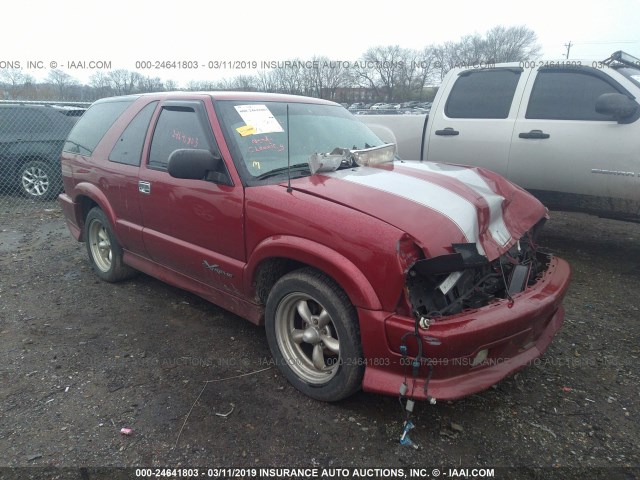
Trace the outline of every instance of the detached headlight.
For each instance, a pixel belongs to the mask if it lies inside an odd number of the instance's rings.
[[[354,150],[351,152],[357,164],[361,166],[371,166],[390,162],[394,159],[396,152],[396,144],[387,144],[385,145],[359,150]]]

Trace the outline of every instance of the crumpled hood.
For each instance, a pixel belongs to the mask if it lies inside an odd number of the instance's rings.
[[[540,220],[546,215],[546,209],[540,202],[528,193],[495,173],[481,168],[413,161],[398,161],[373,167],[361,167],[327,173],[320,173],[307,177],[292,180],[292,187],[297,190],[354,208],[388,223],[413,236],[431,257],[451,253],[451,243],[476,243],[479,252],[492,260],[499,257]]]

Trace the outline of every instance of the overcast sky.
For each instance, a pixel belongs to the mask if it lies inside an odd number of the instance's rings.
[[[284,60],[299,57],[306,60],[316,55],[323,55],[336,60],[355,61],[370,47],[385,45],[418,48],[447,41],[457,41],[464,35],[485,32],[495,26],[525,25],[536,32],[545,57],[559,60],[566,51],[565,44],[571,42],[570,59],[602,60],[618,49],[640,57],[640,0],[578,1],[568,3],[546,0],[527,2],[493,0],[475,1],[427,2],[322,0],[317,2],[288,2],[247,0],[222,2],[182,0],[174,2],[153,2],[146,0],[116,0],[97,2],[93,0],[27,0],[13,3],[0,28],[0,66],[17,61],[23,69],[28,61],[42,61],[43,69],[24,70],[40,80],[45,78],[52,63],[82,82],[86,82],[93,71],[68,68],[66,61],[108,61],[113,69],[122,68],[177,81],[182,87],[190,80],[218,79],[239,73],[221,63],[217,69],[207,69],[209,61],[227,62]],[[136,60],[159,61],[196,61],[201,66],[196,70],[137,70]]]

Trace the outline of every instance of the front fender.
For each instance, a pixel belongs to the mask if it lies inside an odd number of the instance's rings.
[[[250,296],[255,295],[255,288],[253,284],[256,271],[261,262],[270,258],[284,258],[294,260],[313,267],[323,272],[332,278],[342,287],[352,303],[357,307],[372,310],[380,310],[382,306],[379,298],[365,275],[346,257],[326,246],[305,238],[281,235],[265,239],[257,245],[251,254],[244,271],[244,288],[246,292],[250,292]]]

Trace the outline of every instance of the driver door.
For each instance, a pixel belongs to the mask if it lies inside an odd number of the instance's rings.
[[[242,185],[234,184],[225,163],[221,183],[205,180],[178,179],[170,176],[167,170],[168,158],[174,150],[187,148],[204,149],[220,154],[214,137],[205,104],[206,99],[184,101],[164,101],[155,116],[155,127],[148,147],[147,162],[140,169],[138,189],[143,222],[143,238],[148,253],[152,260],[179,273],[224,291],[239,292],[242,288],[242,272],[245,262],[243,207],[244,190]]]

